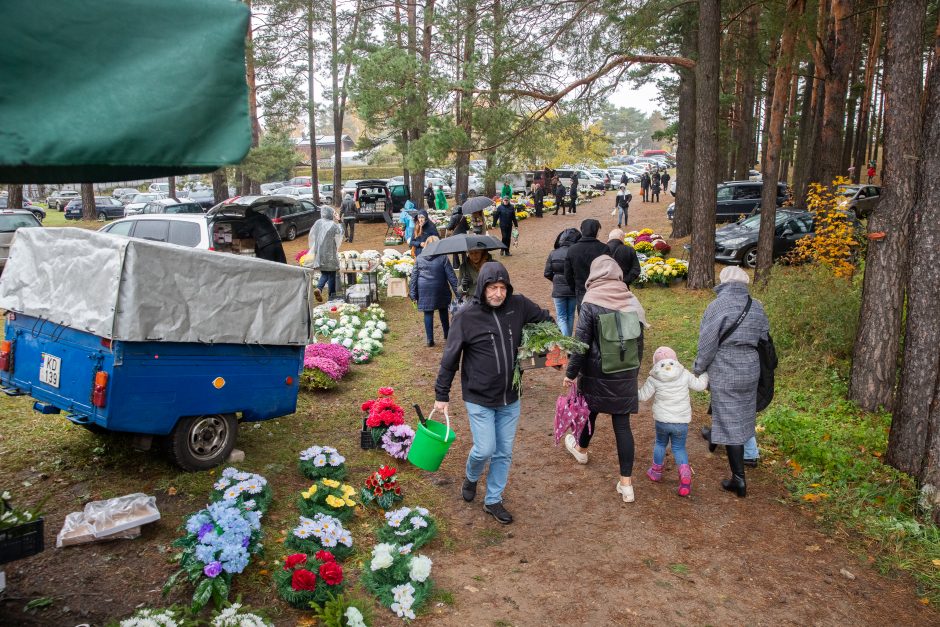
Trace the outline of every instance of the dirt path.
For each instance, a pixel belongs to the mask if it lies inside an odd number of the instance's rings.
[[[907,582],[890,581],[878,575],[837,542],[821,534],[798,509],[782,503],[783,488],[764,471],[749,472],[749,498],[739,500],[720,490],[718,483],[728,470],[724,458],[709,454],[702,438],[689,437],[689,451],[696,473],[692,498],[682,499],[675,494],[676,470],[670,455],[662,484],[653,484],[644,476],[652,451],[653,430],[649,402],[632,421],[636,442],[636,503],[624,505],[614,488],[619,473],[609,418],[601,416],[588,465],[580,467],[563,449],[554,447],[551,435],[555,399],[561,389],[561,372],[537,371],[527,377],[522,415],[505,502],[517,521],[503,528],[481,512],[480,503],[466,504],[457,496],[470,439],[464,419],[456,419],[461,436],[440,474],[454,497],[447,501],[449,528],[461,549],[435,562],[436,583],[455,594],[453,608],[436,608],[434,625],[510,625],[715,624],[927,624],[938,619],[934,612],[920,605]],[[541,277],[545,258],[558,231],[589,217],[600,219],[604,236],[614,224],[610,215],[611,194],[585,205],[573,216],[530,219],[521,224],[521,245],[506,264],[516,289],[551,309],[550,284]],[[648,226],[668,235],[663,202],[656,205],[633,202],[630,228]],[[707,422],[705,415],[695,415],[690,434]],[[435,353],[421,348],[418,357],[433,363]],[[655,333],[649,334],[646,346],[656,347]],[[856,576],[854,581],[839,573],[843,568]],[[433,372],[421,375],[432,385]],[[648,371],[651,347],[642,371]]]

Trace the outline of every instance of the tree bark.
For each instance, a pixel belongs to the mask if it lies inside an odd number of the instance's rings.
[[[21,208],[23,205],[24,196],[23,185],[11,184],[7,186],[8,191],[7,208]]]
[[[714,284],[714,242],[716,203],[717,127],[719,64],[720,0],[701,0],[699,4],[698,33],[698,59],[695,70],[696,102],[695,161],[693,165],[692,214],[692,246],[688,282],[689,289],[711,288]]]
[[[215,204],[219,204],[229,197],[227,176],[226,169],[223,167],[213,172],[211,176],[213,191],[213,197]]]
[[[855,153],[854,164],[856,168],[853,178],[853,182],[858,183],[860,179],[862,172],[866,167],[866,151],[869,132],[875,73],[881,46],[882,18],[880,8],[877,8],[873,18],[873,35],[867,56],[864,81],[864,91],[861,102],[857,137],[855,147]]]
[[[817,82],[814,77],[815,71],[815,65],[811,60],[807,65],[802,101],[800,117],[799,136],[797,142],[797,150],[794,165],[792,192],[793,199],[798,203],[804,198],[810,169],[809,163],[812,159],[812,149],[813,131],[815,127],[813,112],[814,112],[814,98]]]
[[[774,95],[769,116],[768,144],[762,171],[763,188],[762,193],[757,265],[754,281],[765,284],[771,273],[776,211],[777,185],[780,172],[780,154],[783,141],[783,130],[789,94],[793,53],[802,15],[805,8],[805,0],[789,0],[786,13],[785,24],[781,39],[779,65],[776,69],[774,88]]]
[[[477,5],[476,0],[468,0],[462,12],[465,16],[467,26],[464,36],[462,56],[462,76],[463,88],[458,92],[459,96],[457,106],[457,125],[463,129],[466,139],[465,149],[472,145],[472,127],[473,81],[475,77],[471,64],[473,60],[475,49],[477,26]],[[468,191],[470,153],[465,151],[457,151],[456,156],[456,183],[454,193],[458,203]]]
[[[779,44],[775,42],[771,44],[771,52],[769,60],[769,65],[766,76],[764,80],[766,87],[764,98],[764,111],[761,138],[761,152],[760,156],[761,170],[763,170],[765,161],[768,142],[768,137],[770,113],[772,106],[775,84],[776,69],[779,51]]]
[[[308,0],[306,20],[307,20],[307,38],[306,43],[307,55],[308,96],[307,109],[310,149],[311,171],[311,188],[314,204],[320,205],[319,189],[316,114],[315,95],[314,91],[315,81],[315,70],[314,9],[314,0]],[[341,145],[334,145],[334,152],[341,152]]]
[[[331,72],[332,88],[334,151],[333,186],[332,198],[334,206],[338,207],[341,203],[342,175],[342,139],[346,105],[348,97],[348,81],[351,70],[352,60],[349,54],[349,44],[355,45],[358,39],[358,29],[360,24],[361,8],[361,2],[357,0],[349,42],[343,47],[345,64],[342,88],[339,83],[339,32],[337,10],[337,2],[331,2]],[[399,15],[399,3],[395,2],[396,16]],[[409,184],[407,178],[404,183]],[[400,43],[400,30],[398,35]]]
[[[781,156],[780,181],[786,182],[789,181],[789,171],[790,165],[793,159],[793,152],[795,136],[794,129],[795,122],[794,118],[797,105],[797,101],[799,76],[793,72],[791,80],[790,94],[785,117],[785,123]]]
[[[176,188],[176,177],[171,175],[168,179],[168,196],[174,200],[178,200]]]
[[[251,147],[258,147],[260,143],[260,136],[261,130],[258,112],[256,78],[252,24],[249,18],[245,40],[246,46],[246,80],[248,88],[250,121],[251,127]],[[242,194],[260,194],[260,182],[252,180],[243,173],[242,187],[244,188]],[[247,7],[252,10],[252,0],[244,0]]]
[[[850,387],[850,397],[866,410],[892,409],[896,382],[901,324],[907,275],[908,233],[911,213],[917,197],[917,177],[910,174],[916,172],[921,123],[920,113],[922,72],[921,38],[910,34],[923,32],[926,9],[925,0],[890,3],[888,7],[887,56],[885,70],[885,143],[883,173],[884,184],[880,202],[871,214],[868,227],[870,233],[884,233],[883,239],[873,241],[868,249],[858,330],[853,352]]]
[[[833,23],[831,31],[831,45],[832,55],[826,87],[820,145],[821,166],[818,181],[828,186],[840,173],[843,142],[842,133],[845,117],[846,92],[854,49],[855,30],[852,15],[855,11],[855,0],[832,0],[831,9]]]
[[[676,68],[679,75],[679,122],[676,171],[677,173],[675,207],[671,238],[681,238],[690,235],[692,228],[692,203],[693,171],[695,160],[695,122],[696,118],[695,95],[695,71],[685,68]],[[683,34],[681,55],[691,57],[697,46],[697,31],[695,9],[690,5],[684,9]]]
[[[754,69],[754,63],[757,57],[757,30],[760,5],[754,4],[747,10],[744,29],[745,35],[745,43],[742,50],[740,74],[741,83],[738,123],[735,128],[736,132],[734,141],[735,157],[733,167],[734,171],[733,178],[747,179],[749,170],[754,166],[751,160],[751,140],[754,123],[754,105],[756,81]]]
[[[92,183],[82,183],[80,188],[83,205],[82,218],[89,221],[97,219],[97,212],[95,200],[95,191]]]
[[[908,298],[903,366],[897,406],[892,422],[886,459],[891,465],[918,478],[923,486],[932,486],[934,495],[940,495],[940,381],[940,301],[940,207],[940,180],[936,175],[940,166],[940,69],[934,65],[929,73],[919,169],[921,188],[913,213],[910,254],[911,273],[908,283]],[[934,518],[940,523],[940,500],[934,500]],[[940,23],[938,21],[936,46],[940,49]]]

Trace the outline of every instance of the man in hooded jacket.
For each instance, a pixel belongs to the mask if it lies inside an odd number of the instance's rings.
[[[474,501],[478,481],[489,461],[489,467],[483,510],[502,524],[509,524],[514,519],[502,504],[502,494],[507,482],[512,458],[512,450],[520,413],[519,391],[511,384],[524,324],[551,320],[550,313],[525,297],[514,293],[506,268],[499,262],[487,262],[481,268],[474,297],[453,318],[435,386],[435,409],[446,414],[453,380],[459,367],[461,374],[461,388],[473,438],[473,445],[468,457],[462,495],[467,502]]]
[[[321,209],[321,218],[315,223],[308,236],[308,256],[311,260],[304,265],[320,270],[321,275],[314,293],[315,300],[322,302],[321,290],[327,286],[329,295],[333,295],[336,290],[336,277],[339,266],[338,252],[343,238],[343,228],[334,221],[334,211],[332,207],[324,205]]]
[[[579,241],[570,246],[568,254],[565,260],[565,279],[570,288],[575,293],[576,301],[579,308],[586,291],[585,283],[590,273],[590,265],[598,256],[609,254],[609,249],[605,243],[598,240],[597,235],[601,226],[599,221],[592,219],[587,219],[582,222],[580,230],[582,236]]]

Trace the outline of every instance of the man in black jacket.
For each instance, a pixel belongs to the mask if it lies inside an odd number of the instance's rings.
[[[569,209],[569,213],[576,213],[578,195],[579,177],[576,171],[572,174],[570,187],[569,191],[570,195]]]
[[[534,209],[535,218],[540,218],[543,216],[544,198],[545,193],[541,179],[535,182],[533,193]]]
[[[640,264],[636,253],[633,247],[629,246],[624,243],[624,232],[619,229],[614,229],[609,233],[607,245],[610,255],[618,264],[623,274],[623,280],[629,289],[631,284],[640,274]]]
[[[435,194],[432,183],[428,182],[426,187],[424,191],[424,195],[427,205],[427,209],[432,210],[435,208]]]
[[[610,254],[607,245],[596,238],[601,225],[599,221],[592,219],[587,219],[582,222],[580,230],[582,235],[581,239],[570,247],[565,263],[565,279],[571,289],[575,294],[578,307],[579,307],[586,291],[585,283],[590,273],[590,265],[598,256]]]
[[[513,226],[518,227],[518,221],[515,214],[515,208],[511,205],[509,196],[503,196],[501,203],[496,209],[493,214],[493,227],[499,226],[501,233],[502,239],[505,249],[499,251],[502,256],[511,256],[510,250]]]
[[[469,502],[475,499],[478,481],[489,461],[484,510],[502,524],[510,524],[513,519],[502,503],[502,495],[510,470],[513,444],[520,412],[519,392],[511,385],[524,324],[551,320],[551,314],[524,296],[514,294],[506,268],[499,262],[487,262],[481,268],[474,297],[453,319],[435,386],[435,409],[447,413],[451,387],[458,365],[461,372],[461,389],[474,441],[466,465],[466,475],[462,488],[462,497]]]

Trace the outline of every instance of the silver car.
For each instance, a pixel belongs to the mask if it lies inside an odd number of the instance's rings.
[[[15,232],[21,228],[41,227],[41,224],[34,214],[28,210],[22,209],[5,209],[0,212],[0,271],[1,273],[9,256],[9,250],[15,237]]]

